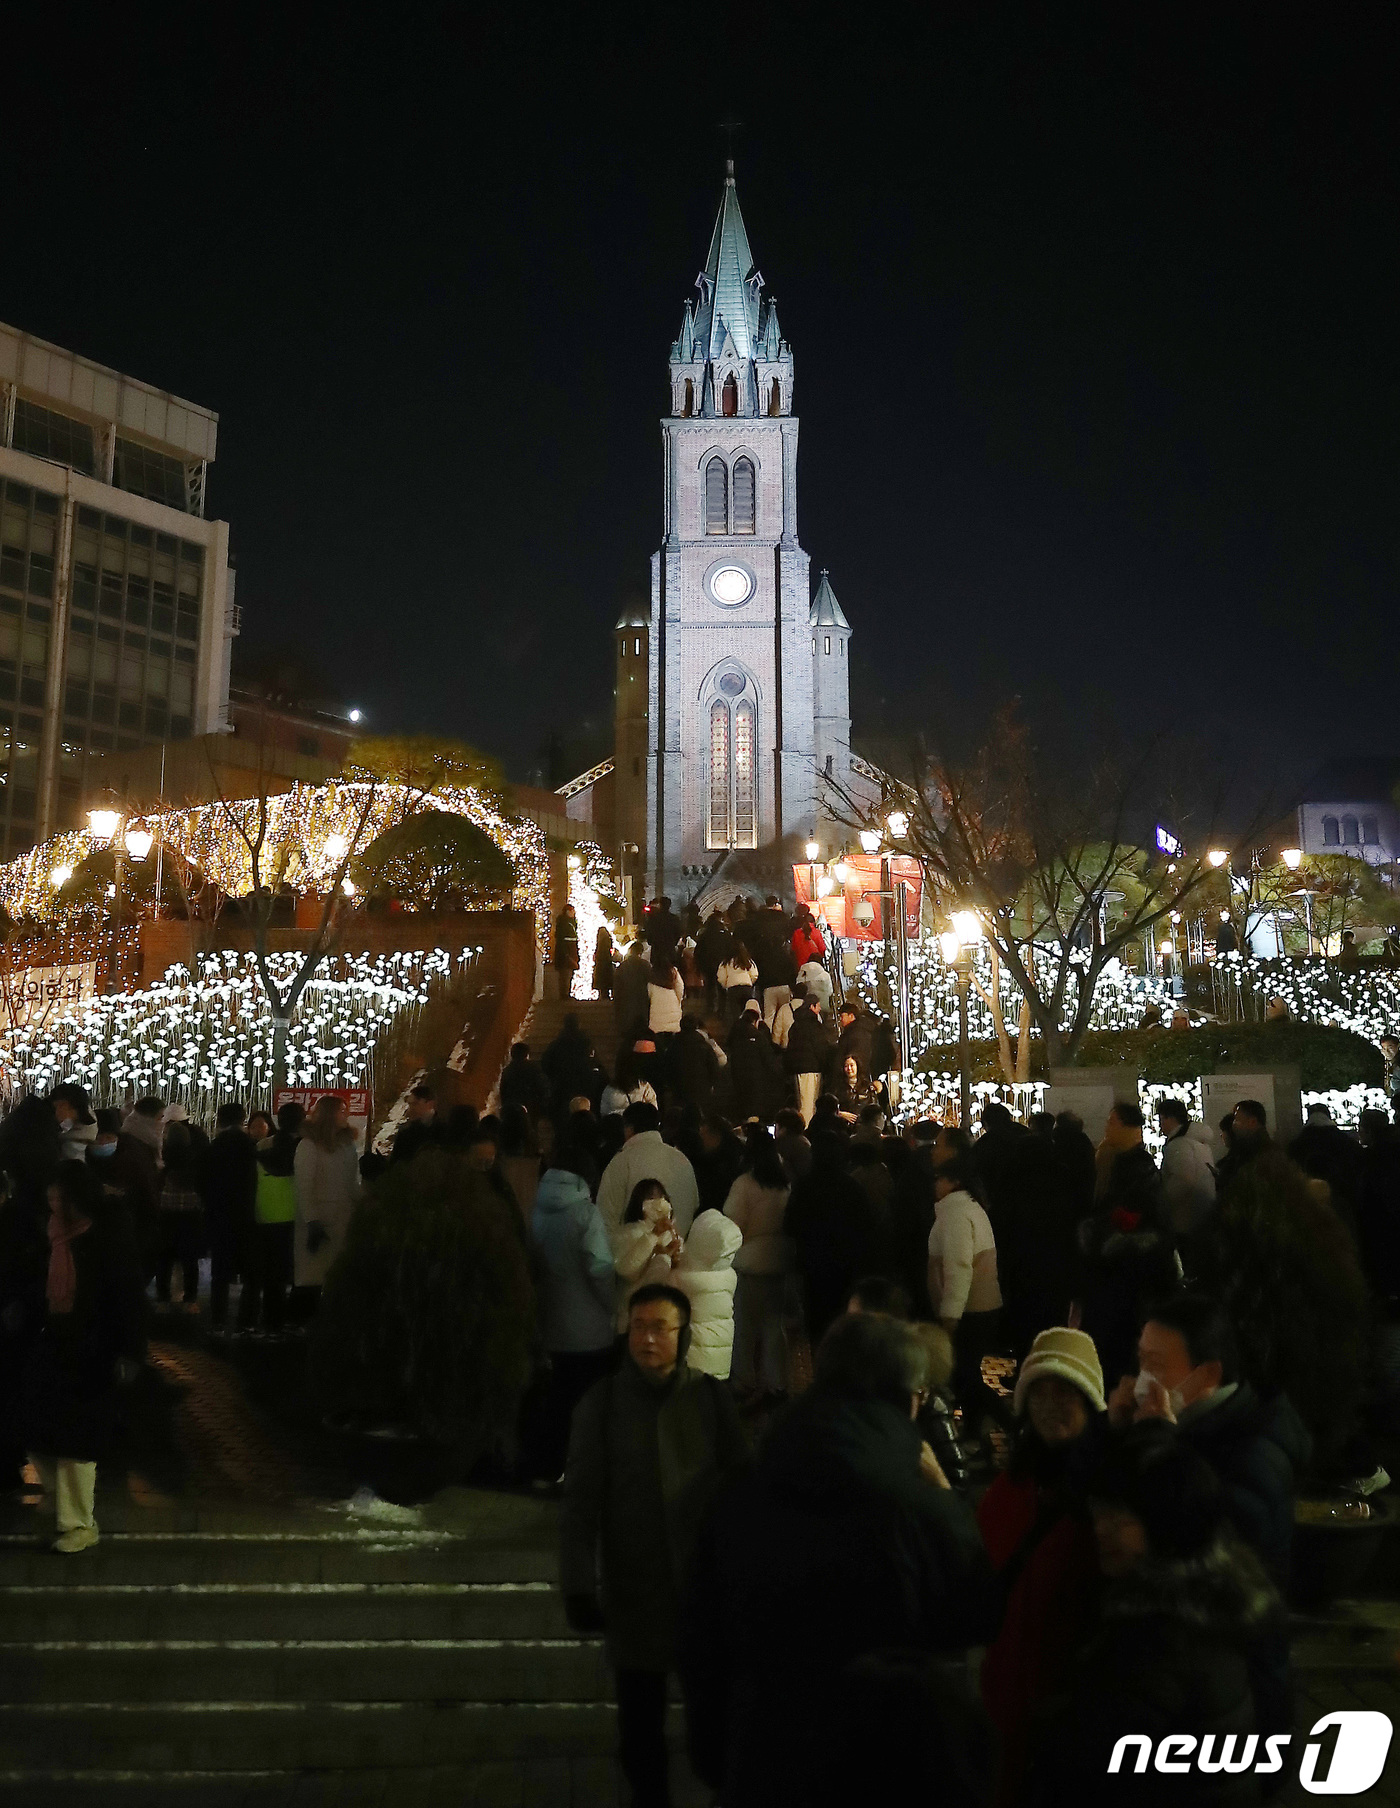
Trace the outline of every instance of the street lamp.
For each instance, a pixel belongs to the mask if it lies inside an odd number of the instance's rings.
[[[909,820],[907,813],[901,810],[894,810],[887,818],[887,828],[892,839],[901,840],[908,834]]]
[[[145,861],[154,842],[154,834],[142,825],[134,828],[128,828],[123,839],[125,849],[136,861]]]
[[[1229,858],[1228,851],[1215,849],[1209,852],[1207,857],[1211,867],[1218,868],[1226,864]]]
[[[1299,868],[1303,857],[1302,850],[1295,848],[1289,848],[1282,851],[1282,859],[1288,870],[1296,872]]]
[[[877,829],[864,829],[859,832],[859,838],[863,851],[869,856],[874,856],[879,852],[882,839],[881,832]]]
[[[971,947],[961,934],[960,923],[970,918],[980,940],[980,927],[973,912],[956,912],[952,916],[953,929],[940,933],[939,944],[946,965],[955,970],[958,1004],[960,1092],[960,1124],[965,1131],[970,1127],[971,1100],[970,1053],[968,1018],[969,989],[971,974]]]
[[[816,902],[816,865],[821,851],[819,843],[814,839],[809,839],[805,845],[805,854],[809,869],[809,905]]]
[[[108,894],[113,900],[113,917],[105,987],[106,995],[115,995],[118,989],[118,947],[121,922],[122,888],[124,872],[125,838],[121,835],[122,817],[118,810],[98,807],[88,812],[90,832],[94,841],[111,845],[114,854],[115,881]]]

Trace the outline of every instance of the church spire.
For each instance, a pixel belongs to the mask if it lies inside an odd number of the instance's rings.
[[[752,359],[758,351],[761,275],[755,267],[737,197],[732,158],[727,161],[724,189],[704,269],[696,281],[701,296],[695,319],[695,333],[708,360],[719,356],[727,329],[739,357]]]

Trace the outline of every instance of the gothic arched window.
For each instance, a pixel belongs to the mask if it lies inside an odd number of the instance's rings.
[[[1324,845],[1338,845],[1340,840],[1338,819],[1331,815],[1325,815],[1322,820],[1323,836]]]
[[[705,717],[709,747],[708,845],[712,848],[752,848],[757,846],[756,705],[749,680],[742,672],[730,669],[721,673]]]
[[[709,535],[725,535],[728,530],[727,507],[727,472],[722,460],[715,456],[707,465],[705,471],[705,532]]]
[[[683,412],[684,417],[689,418],[694,414],[694,392],[692,379],[687,378],[684,383]]]
[[[728,704],[718,697],[710,707],[710,791],[708,844],[712,847],[728,847],[730,843],[730,713]]]
[[[731,372],[725,377],[722,387],[722,414],[726,417],[733,417],[738,415],[738,387],[735,375]]]
[[[768,413],[772,417],[777,417],[781,415],[781,387],[779,379],[775,378],[771,382]]]
[[[733,533],[753,535],[756,530],[755,470],[748,458],[741,458],[735,464],[733,470]]]

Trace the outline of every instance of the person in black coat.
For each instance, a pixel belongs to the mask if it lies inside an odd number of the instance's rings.
[[[1400,1138],[1384,1111],[1371,1108],[1361,1111],[1358,1129],[1362,1158],[1360,1204],[1358,1219],[1358,1249],[1365,1275],[1382,1319],[1393,1321],[1400,1316]]]
[[[519,1106],[527,1111],[532,1122],[536,1124],[548,1113],[551,1097],[549,1082],[540,1064],[532,1060],[529,1045],[520,1041],[512,1046],[507,1064],[500,1078],[500,1097],[502,1112],[514,1106]]]
[[[938,1800],[955,1808],[984,1798],[988,1754],[974,1714],[940,1671],[936,1661],[990,1635],[996,1608],[990,1572],[972,1511],[947,1485],[912,1419],[928,1384],[927,1351],[912,1327],[880,1314],[847,1314],[835,1324],[817,1352],[814,1386],[774,1424],[754,1469],[720,1496],[700,1533],[681,1627],[680,1660],[693,1768],[730,1808],[812,1808],[897,1800],[913,1776],[937,1777]]]
[[[682,1017],[681,1027],[665,1057],[666,1077],[679,1102],[706,1114],[714,1109],[716,1087],[720,1073],[720,1063],[712,1045],[701,1032],[698,1020],[694,1016]]]
[[[834,1319],[845,1309],[856,1282],[864,1276],[885,1275],[895,1279],[889,1222],[873,1214],[868,1197],[849,1172],[846,1138],[838,1132],[819,1132],[814,1136],[811,1170],[792,1190],[785,1213],[784,1231],[795,1243],[797,1268],[802,1277],[806,1322],[810,1342],[815,1346]]]
[[[697,937],[695,953],[697,965],[706,982],[707,1001],[712,1009],[717,1009],[720,1003],[717,982],[717,972],[735,945],[735,940],[720,911],[714,910],[706,920]]]
[[[581,1027],[576,1013],[570,1011],[565,1017],[560,1031],[542,1053],[540,1064],[551,1088],[553,1114],[556,1127],[562,1126],[569,1114],[571,1101],[576,1097],[586,1097],[592,1100],[601,1092],[601,1075],[590,1038]]]
[[[45,1489],[56,1501],[58,1537],[53,1549],[69,1555],[89,1548],[99,1540],[94,1513],[95,1468],[107,1451],[115,1427],[118,1388],[134,1380],[145,1352],[145,1303],[138,1255],[122,1216],[109,1211],[90,1169],[81,1161],[61,1163],[49,1187],[48,1257],[44,1287],[45,1313],[42,1332],[27,1357],[21,1388],[20,1418],[25,1441]]]
[[[1044,1704],[1030,1767],[1033,1808],[1059,1808],[1060,1804],[1180,1803],[1200,1808],[1258,1801],[1253,1770],[1163,1776],[1153,1768],[1152,1753],[1168,1733],[1210,1742],[1216,1756],[1232,1734],[1237,1752],[1253,1734],[1259,1763],[1265,1758],[1251,1682],[1251,1651],[1283,1623],[1279,1599],[1258,1561],[1228,1530],[1221,1488],[1209,1464],[1167,1425],[1143,1425],[1109,1441],[1104,1459],[1088,1485],[1103,1584],[1096,1632],[1077,1656],[1069,1654],[1064,1688]],[[1113,1753],[1126,1734],[1146,1742],[1129,1744],[1112,1772]]]
[[[674,913],[671,898],[663,896],[647,906],[643,916],[642,934],[647,944],[651,964],[658,968],[676,965],[677,952],[682,936],[682,925]]]
[[[234,1101],[218,1107],[216,1133],[205,1156],[201,1189],[205,1208],[205,1225],[211,1260],[210,1318],[213,1331],[220,1332],[226,1327],[230,1285],[235,1276],[248,1277],[256,1272],[255,1213],[258,1171],[256,1147],[244,1128],[246,1114],[242,1105]],[[248,1329],[257,1303],[255,1288],[245,1288],[239,1298],[238,1329]]]
[[[45,1284],[48,1264],[47,1207],[37,1209],[29,1195],[14,1190],[7,1174],[0,1173],[0,1348],[0,1487],[17,1485],[27,1455],[20,1413],[21,1380],[30,1353],[43,1328],[45,1316]]]
[[[1119,1100],[1110,1113],[1104,1141],[1112,1155],[1107,1186],[1093,1216],[1080,1227],[1082,1327],[1093,1338],[1101,1358],[1107,1386],[1135,1370],[1138,1332],[1150,1304],[1167,1296],[1180,1282],[1180,1269],[1163,1202],[1159,1170],[1142,1141],[1143,1115],[1139,1106]]]
[[[764,1124],[771,1124],[787,1102],[789,1090],[781,1053],[774,1045],[768,1027],[763,1024],[759,1007],[754,1001],[743,1011],[730,1032],[727,1048],[736,1119],[743,1121],[756,1117]]]

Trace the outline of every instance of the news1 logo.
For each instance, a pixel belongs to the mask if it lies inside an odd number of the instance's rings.
[[[1386,1714],[1373,1710],[1341,1710],[1323,1716],[1312,1726],[1300,1763],[1299,1782],[1308,1793],[1356,1796],[1372,1788],[1382,1775],[1392,1737],[1392,1722]],[[1143,1774],[1151,1767],[1163,1775],[1254,1773],[1260,1776],[1279,1773],[1283,1767],[1283,1748],[1291,1743],[1291,1734],[1273,1734],[1264,1739],[1261,1757],[1259,1735],[1166,1735],[1155,1743],[1146,1735],[1128,1735],[1117,1740],[1108,1764],[1109,1774],[1124,1772],[1131,1752],[1131,1773]],[[1323,1760],[1324,1735],[1336,1728],[1330,1761]]]

